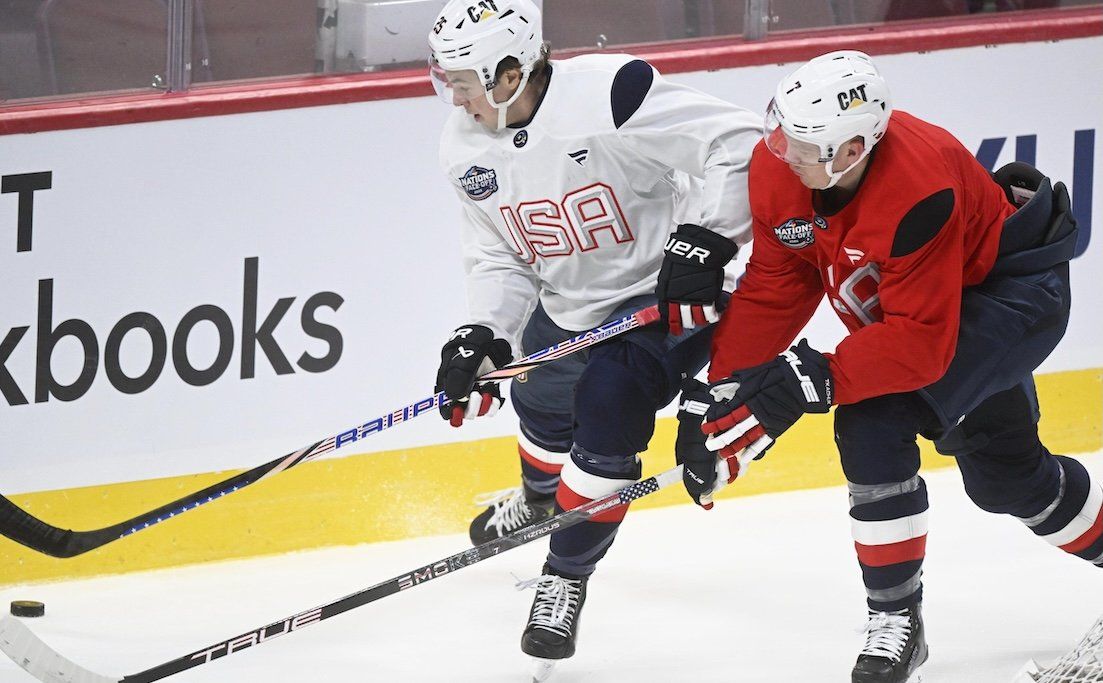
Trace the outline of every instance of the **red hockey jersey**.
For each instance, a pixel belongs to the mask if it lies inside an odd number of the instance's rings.
[[[853,196],[839,207],[828,207],[833,192],[812,192],[760,142],[751,160],[749,184],[754,240],[750,262],[714,335],[710,380],[722,379],[735,370],[766,362],[788,347],[813,314],[824,293],[850,333],[828,357],[836,386],[836,404],[854,403],[870,397],[919,389],[939,379],[948,367],[956,345],[963,288],[983,281],[996,260],[1003,221],[1015,210],[997,184],[966,148],[946,131],[898,110],[893,113],[884,137],[874,150],[863,178]]]

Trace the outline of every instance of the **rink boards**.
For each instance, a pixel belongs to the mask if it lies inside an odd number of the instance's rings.
[[[501,437],[474,442],[446,444],[368,454],[309,463],[209,505],[78,558],[61,561],[44,557],[5,540],[0,543],[0,566],[6,566],[5,583],[141,570],[197,562],[293,551],[320,546],[396,540],[427,535],[463,532],[477,508],[471,504],[474,493],[517,485],[516,439]],[[225,478],[230,473],[212,473],[13,496],[13,500],[34,514],[64,528],[98,528],[139,513]],[[834,445],[830,416],[810,415],[797,424],[745,477],[719,495],[726,498],[844,484]],[[1037,380],[1043,411],[1042,436],[1054,453],[1086,453],[1103,447],[1100,425],[1103,414],[1103,371],[1089,370],[1041,375]],[[649,450],[642,455],[646,476],[673,466],[674,418],[661,419]],[[677,486],[636,503],[638,509],[688,503],[688,496]],[[938,455],[928,442],[922,442],[924,470],[953,467],[953,459]]]

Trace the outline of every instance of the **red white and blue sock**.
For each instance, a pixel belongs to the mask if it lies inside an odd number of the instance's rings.
[[[561,480],[556,493],[556,513],[575,508],[608,495],[639,480],[642,468],[638,456],[613,458],[589,453],[576,445],[572,450],[570,458],[562,470]],[[593,573],[599,560],[604,556],[614,539],[619,526],[627,512],[628,506],[619,506],[598,515],[590,520],[551,535],[548,564],[559,573],[571,576],[587,576]]]
[[[522,428],[518,433],[518,450],[521,466],[522,479],[527,495],[534,495],[540,498],[551,498],[555,493],[559,485],[561,470],[569,458],[569,446],[558,450],[553,446],[539,443],[536,439],[528,436]]]
[[[1103,568],[1103,488],[1080,462],[1064,456],[1053,456],[1061,470],[1056,494],[1044,509],[1030,516],[1019,516],[1020,520],[1042,539],[1066,552],[1077,556]]]
[[[870,485],[849,483],[851,528],[858,560],[861,568],[869,607],[877,611],[895,611],[918,603],[922,597],[922,572],[928,527],[928,502],[925,481],[916,475],[905,481]]]

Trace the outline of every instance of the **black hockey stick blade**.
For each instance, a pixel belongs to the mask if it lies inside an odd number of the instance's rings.
[[[151,683],[269,641],[367,604],[423,584],[585,521],[598,514],[646,496],[682,479],[682,465],[626,487],[617,492],[488,542],[415,569],[324,605],[298,613],[137,673],[118,678],[100,675],[81,667],[50,648],[23,623],[9,615],[0,620],[0,650],[39,680],[48,683]]]
[[[0,534],[38,552],[58,558],[72,558],[182,514],[276,474],[429,412],[435,413],[444,398],[443,391],[412,403],[293,452],[122,522],[101,529],[78,531],[58,528],[36,518],[0,494]],[[480,377],[481,381],[500,382],[533,370],[596,344],[657,321],[659,317],[657,306],[651,306],[578,335],[520,359]]]

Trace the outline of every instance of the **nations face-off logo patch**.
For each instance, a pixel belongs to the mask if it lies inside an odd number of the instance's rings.
[[[791,218],[781,225],[774,228],[775,233],[778,239],[787,246],[794,249],[802,249],[814,243],[813,223],[801,218]]]
[[[477,166],[473,166],[458,179],[461,185],[468,196],[475,201],[484,200],[498,190],[498,186],[496,178],[496,171],[492,169],[487,169]]]

